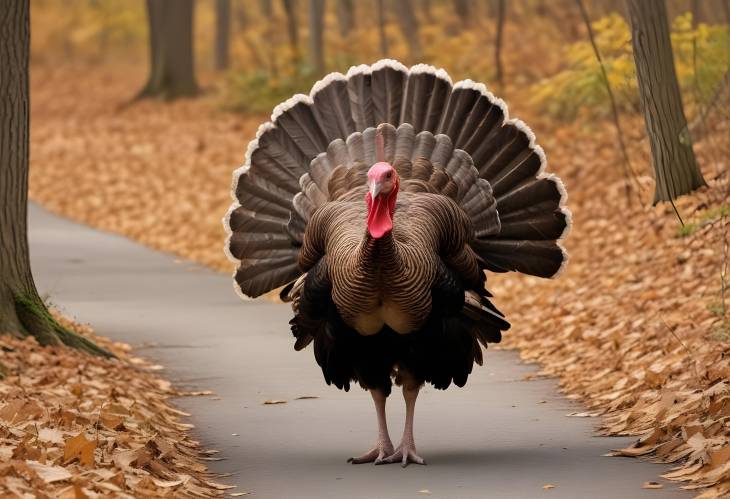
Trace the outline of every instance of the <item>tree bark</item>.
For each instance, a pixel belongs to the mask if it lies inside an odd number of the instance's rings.
[[[325,0],[310,0],[309,6],[310,42],[310,64],[317,74],[322,74],[325,68],[323,35],[324,27],[324,20]]]
[[[418,31],[419,25],[413,6],[412,0],[399,0],[395,2],[396,8],[396,16],[400,27],[409,49],[409,57],[412,63],[419,60],[422,54]]]
[[[214,63],[215,69],[220,71],[228,69],[229,65],[229,51],[230,35],[231,11],[230,0],[216,0],[216,19],[215,40]]]
[[[337,5],[337,9],[338,25],[340,34],[344,39],[355,29],[355,9],[354,0],[338,0]]]
[[[626,0],[632,27],[632,45],[636,66],[641,106],[644,112],[646,128],[650,141],[656,180],[654,203],[673,200],[706,184],[696,161],[684,111],[674,65],[666,7],[663,0]]]
[[[469,0],[453,0],[454,9],[457,14],[463,23],[468,26],[471,24],[471,6]]]
[[[0,207],[0,332],[23,336],[26,332],[20,322],[15,310],[15,293],[21,293],[37,296],[30,269],[27,236],[27,212],[29,117],[28,67],[29,47],[29,11],[28,0],[4,2],[4,9],[8,9],[0,18],[0,66],[2,70],[0,74],[0,185],[3,200]]]
[[[282,0],[283,5],[286,16],[287,26],[287,31],[288,39],[292,56],[292,62],[297,66],[300,60],[299,36],[297,6],[297,0]]]
[[[236,30],[243,30],[247,29],[249,25],[248,5],[248,0],[235,0],[233,7],[233,11],[236,24]]]
[[[384,2],[384,0],[377,0],[378,25],[379,33],[379,37],[381,56],[384,57],[388,57],[389,50],[386,29],[386,12]]]
[[[278,78],[278,66],[277,55],[275,51],[276,45],[275,41],[277,32],[277,22],[274,13],[273,3],[272,0],[260,0],[259,3],[261,12],[263,17],[266,21],[266,31],[265,36],[268,42],[264,44],[265,57],[267,60],[269,75],[274,79]]]
[[[504,82],[503,66],[501,54],[504,23],[506,7],[505,0],[497,0],[497,22],[495,46],[495,57],[496,79],[500,86],[503,86]]]
[[[428,23],[432,23],[433,21],[432,9],[430,8],[432,7],[431,0],[421,0],[422,11],[424,17]]]
[[[147,5],[150,39],[150,75],[147,83],[138,97],[160,97],[166,99],[197,95],[199,91],[194,72],[193,29],[193,0],[147,0]]]
[[[110,355],[88,340],[65,329],[52,318],[36,289],[31,271],[27,235],[27,205],[29,150],[29,75],[30,29],[29,0],[8,0],[3,2],[3,9],[0,18],[0,111],[0,190],[2,202],[0,206],[0,334],[8,334],[18,337],[33,335],[41,344],[52,345],[64,343],[96,353]]]

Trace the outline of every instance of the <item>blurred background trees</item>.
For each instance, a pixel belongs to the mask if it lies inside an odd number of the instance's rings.
[[[137,63],[150,57],[152,69],[144,94],[169,98],[197,93],[196,74],[213,93],[222,107],[233,111],[257,114],[269,113],[274,105],[292,94],[305,91],[328,71],[346,71],[350,65],[374,61],[386,55],[408,64],[424,62],[445,68],[454,79],[469,78],[484,82],[509,100],[518,99],[548,118],[560,121],[611,117],[612,109],[606,82],[613,92],[617,112],[626,116],[642,116],[642,99],[637,75],[628,10],[624,0],[584,0],[596,47],[603,58],[603,71],[598,63],[576,0],[230,0],[79,0],[69,4],[60,0],[35,0],[32,5],[34,22],[37,26],[32,43],[33,56],[38,60],[61,57],[95,63],[108,61]],[[690,124],[688,130],[699,137],[704,119],[714,113],[727,113],[730,49],[728,26],[730,11],[727,0],[657,0],[666,7],[669,39],[682,108]],[[167,21],[152,21],[155,10],[170,2],[177,6]],[[148,34],[146,8],[150,13],[151,38]],[[175,47],[168,57],[164,47]]]

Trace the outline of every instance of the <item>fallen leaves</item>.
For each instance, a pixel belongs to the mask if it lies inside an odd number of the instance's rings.
[[[66,468],[56,465],[52,466],[29,460],[26,463],[30,468],[34,470],[39,477],[45,482],[50,484],[51,483],[59,481],[64,481],[69,479],[73,476]]]
[[[566,243],[571,260],[560,280],[548,281],[517,275],[494,277],[490,287],[500,307],[521,326],[505,335],[505,347],[518,348],[524,360],[543,364],[541,375],[560,377],[560,387],[569,397],[582,400],[587,410],[569,414],[574,417],[600,417],[600,433],[637,436],[635,445],[608,454],[643,458],[677,465],[663,477],[684,483],[683,487],[700,492],[703,499],[730,494],[730,347],[728,340],[711,334],[730,319],[719,304],[722,268],[728,257],[724,249],[730,233],[730,217],[718,217],[687,237],[677,237],[678,223],[670,207],[651,208],[626,199],[614,147],[607,136],[594,132],[590,138],[575,126],[550,131],[557,140],[547,156],[567,185],[574,217],[573,229]],[[727,205],[729,182],[727,152],[730,148],[726,123],[720,123],[712,139],[718,150],[709,150],[709,141],[694,145],[709,186],[676,202],[685,220],[703,219],[707,213]],[[641,168],[649,171],[648,150],[634,150],[631,157],[643,159]],[[652,187],[649,177],[641,177],[645,200]],[[584,166],[598,161],[605,167],[597,170]],[[642,130],[628,118],[631,129]]]
[[[286,404],[287,402],[286,400],[280,399],[272,399],[270,400],[265,400],[263,403],[263,405],[273,405]]]
[[[57,317],[65,326],[87,335],[117,355],[117,359],[101,359],[64,347],[41,347],[31,338],[21,340],[0,336],[3,363],[8,373],[0,385],[0,497],[30,497],[43,490],[49,497],[77,499],[112,495],[116,497],[219,497],[231,486],[212,483],[213,476],[202,462],[214,455],[214,451],[203,451],[188,433],[191,425],[179,421],[185,414],[171,406],[168,399],[180,395],[171,384],[149,371],[146,362],[130,355],[128,346],[114,343],[94,335],[89,328],[73,324],[62,317]]]

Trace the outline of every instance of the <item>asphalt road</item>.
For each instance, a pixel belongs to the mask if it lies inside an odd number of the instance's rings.
[[[522,381],[524,375],[537,369],[520,363],[514,352],[491,350],[485,354],[485,366],[474,371],[465,389],[423,390],[416,407],[415,436],[419,453],[428,461],[428,466],[350,465],[345,459],[370,449],[376,435],[375,415],[369,394],[358,388],[346,393],[325,385],[311,351],[294,352],[287,322],[291,316],[288,306],[257,301],[243,302],[234,294],[230,277],[152,250],[122,238],[70,222],[30,205],[30,247],[35,278],[41,292],[70,316],[92,324],[98,333],[136,345],[146,345],[141,354],[167,367],[167,375],[185,389],[213,389],[218,396],[180,399],[179,407],[191,413],[197,437],[208,447],[220,450],[225,460],[214,464],[215,471],[233,473],[229,481],[259,498],[415,498],[427,496],[445,498],[675,498],[691,496],[667,481],[661,490],[641,489],[642,482],[656,479],[664,467],[627,458],[601,457],[608,450],[627,445],[631,439],[595,437],[592,430],[596,419],[565,416],[583,409],[558,394],[554,380]],[[403,399],[395,391],[388,404],[389,425],[395,445],[399,439],[404,417]],[[287,404],[262,405],[266,399],[285,399]],[[515,328],[519,326],[519,317],[509,317]],[[316,396],[316,399],[294,400],[302,396]]]

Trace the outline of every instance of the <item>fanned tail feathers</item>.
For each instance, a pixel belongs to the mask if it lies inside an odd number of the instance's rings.
[[[244,165],[234,172],[232,195],[234,202],[223,222],[227,232],[226,253],[239,266],[235,276],[237,290],[254,297],[295,280],[301,273],[296,262],[308,218],[323,203],[343,196],[360,194],[367,168],[375,162],[375,132],[379,128],[384,137],[385,153],[400,175],[406,189],[436,191],[454,198],[471,217],[477,232],[472,247],[488,269],[497,272],[516,271],[548,278],[557,274],[568,257],[560,244],[570,225],[570,212],[565,206],[565,189],[557,176],[545,174],[546,159],[531,130],[520,120],[510,119],[504,102],[490,93],[483,84],[467,80],[453,84],[445,71],[421,64],[409,68],[387,58],[372,65],[353,66],[346,74],[332,73],[316,84],[309,95],[296,95],[275,108],[270,121],[262,125],[248,148]]]

